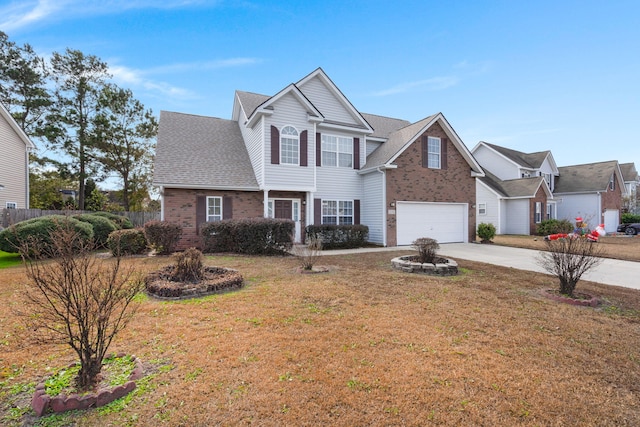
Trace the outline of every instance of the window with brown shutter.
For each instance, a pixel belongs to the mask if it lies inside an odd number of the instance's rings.
[[[279,131],[277,127],[271,125],[271,164],[279,164],[280,160],[280,142]]]
[[[300,166],[308,166],[308,132],[305,130],[300,133]]]

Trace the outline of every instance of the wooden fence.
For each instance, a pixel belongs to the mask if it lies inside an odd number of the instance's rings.
[[[49,215],[65,215],[69,216],[84,213],[92,213],[91,211],[69,210],[52,210],[30,209],[5,209],[2,210],[2,216],[0,219],[0,226],[4,228],[16,223],[33,218]],[[160,220],[160,212],[117,212],[114,214],[125,216],[129,218],[135,227],[141,227],[147,222],[153,220]]]

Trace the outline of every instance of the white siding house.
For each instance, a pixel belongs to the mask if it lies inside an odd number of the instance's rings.
[[[29,151],[33,149],[34,145],[2,104],[0,106],[0,209],[7,208],[29,208]]]

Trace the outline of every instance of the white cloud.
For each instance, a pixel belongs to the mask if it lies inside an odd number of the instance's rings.
[[[209,70],[226,68],[257,64],[262,60],[255,58],[247,58],[241,57],[239,58],[234,58],[211,61],[201,61],[186,63],[181,63],[173,64],[151,68],[145,71],[146,74],[165,74],[182,72],[194,70],[200,71],[203,70]]]
[[[150,92],[156,93],[173,98],[184,99],[194,99],[198,97],[195,93],[186,89],[177,86],[173,86],[165,82],[155,81],[146,77],[146,72],[142,70],[137,70],[119,65],[109,67],[109,71],[112,75],[115,82],[122,85],[131,86],[134,88],[140,88]]]
[[[445,76],[443,77],[435,77],[427,79],[411,82],[402,83],[387,89],[376,92],[372,95],[377,96],[385,96],[399,94],[408,92],[412,90],[422,90],[433,91],[442,90],[456,85],[460,80],[454,76]]]

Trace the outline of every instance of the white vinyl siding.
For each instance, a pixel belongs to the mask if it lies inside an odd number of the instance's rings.
[[[274,112],[271,116],[266,118],[264,127],[265,141],[264,147],[265,167],[264,186],[271,189],[279,189],[291,191],[310,191],[315,185],[314,175],[315,155],[315,138],[313,125],[308,122],[306,109],[292,94],[287,94],[274,103]],[[280,130],[287,126],[292,126],[297,130],[299,135],[306,130],[307,134],[307,140],[308,166],[298,166],[287,164],[271,164],[271,139],[270,130],[271,124]],[[275,142],[279,144],[280,140]]]
[[[554,199],[558,199],[557,208],[557,219],[566,219],[573,223],[576,217],[582,217],[590,229],[594,229],[601,221],[601,205],[600,198],[597,194],[592,193],[588,194],[554,194]]]
[[[321,111],[324,116],[325,120],[345,124],[359,124],[356,120],[345,107],[318,77],[316,77],[298,86],[302,93]]]
[[[208,222],[221,221],[223,218],[222,201],[222,197],[216,197],[207,197],[207,216],[206,221]]]
[[[253,128],[247,128],[244,124],[247,120],[247,118],[244,111],[242,111],[239,120],[239,125],[249,156],[258,184],[262,185],[264,177],[263,172],[263,162],[264,146],[263,135],[265,131],[263,127],[263,121],[259,121]]]
[[[501,180],[506,180],[520,178],[520,172],[518,167],[513,163],[509,161],[494,151],[482,145],[477,147],[473,153],[473,155],[481,166],[486,169]]]
[[[501,234],[501,223],[500,219],[501,209],[501,205],[500,201],[495,193],[487,188],[480,180],[476,180],[476,202],[478,209],[478,214],[477,223],[485,223],[494,225],[496,229],[497,234]],[[483,203],[485,205],[486,211],[484,215],[480,215],[480,207]]]
[[[375,141],[371,141],[367,140],[366,143],[366,155],[367,157],[374,151],[383,144],[382,143],[382,142]]]
[[[361,224],[367,225],[369,229],[369,241],[374,243],[385,244],[383,229],[385,222],[385,217],[387,208],[383,199],[383,188],[385,181],[385,174],[377,172],[373,172],[363,176],[363,192],[366,196],[361,200]]]
[[[17,208],[27,208],[27,150],[23,141],[18,135],[7,121],[0,115],[0,185],[4,186],[0,191],[0,207],[4,208],[8,202],[17,204]]]

